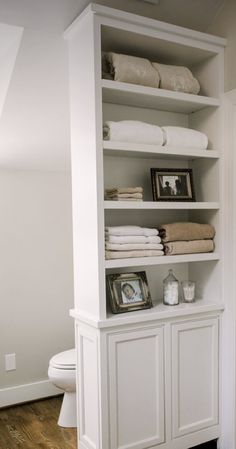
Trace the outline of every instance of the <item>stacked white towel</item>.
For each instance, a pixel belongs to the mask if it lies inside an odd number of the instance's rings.
[[[207,135],[199,131],[183,127],[173,126],[165,126],[161,128],[163,132],[164,145],[179,147],[186,148],[190,148],[203,150],[207,149],[208,144],[208,140]]]
[[[105,191],[105,199],[113,201],[113,200],[118,201],[142,201],[143,199],[143,188],[141,187],[116,187],[118,188],[112,187],[114,188],[106,188]]]
[[[140,121],[132,120],[117,121],[119,122],[111,121],[105,121],[103,128],[103,134],[104,140],[108,140],[124,142],[132,142],[157,145],[163,145],[163,133],[161,127]]]
[[[164,255],[163,246],[157,229],[140,227],[138,226],[118,226],[114,227],[105,227],[105,255],[106,259],[120,259],[124,258],[147,257],[155,257]]]

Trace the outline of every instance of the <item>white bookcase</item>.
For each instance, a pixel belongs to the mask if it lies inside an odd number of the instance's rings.
[[[185,449],[220,436],[219,389],[219,346],[221,314],[223,310],[223,251],[222,238],[224,222],[223,189],[223,156],[221,94],[223,90],[223,63],[225,40],[212,36],[94,4],[90,4],[65,33],[69,50],[73,209],[75,308],[71,313],[76,322],[76,344],[78,352],[78,420],[80,449],[142,449],[146,448]],[[214,253],[113,260],[104,260],[104,226],[132,224],[151,227],[174,221],[193,221],[213,224],[216,230]],[[154,61],[188,66],[201,83],[200,95],[195,95],[158,89],[101,79],[101,51],[111,51],[144,57]],[[209,139],[209,147],[207,151],[119,142],[103,141],[102,130],[103,120],[140,120],[155,124],[183,126],[206,132]],[[133,271],[146,271],[154,308],[116,316],[111,313],[106,292],[106,274]],[[150,167],[167,168],[192,168],[197,202],[152,202]],[[190,279],[196,281],[198,300],[193,304],[183,304],[169,308],[162,304],[162,281],[171,267],[179,280]],[[104,201],[104,187],[117,186],[143,186],[145,200],[141,203]]]

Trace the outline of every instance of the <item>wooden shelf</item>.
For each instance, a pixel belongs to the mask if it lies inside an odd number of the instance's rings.
[[[218,107],[220,103],[219,99],[215,98],[196,95],[173,91],[130,84],[109,80],[102,80],[103,98],[103,102],[127,105],[144,108],[156,109],[189,114],[190,113],[198,111],[206,107]]]
[[[219,202],[177,202],[173,201],[167,202],[140,201],[104,201],[104,209],[109,210],[132,209],[139,210],[219,210]]]
[[[212,253],[206,253],[190,254],[167,256],[150,257],[134,258],[123,259],[107,260],[105,262],[105,269],[120,268],[128,267],[147,266],[151,266],[167,264],[182,263],[194,262],[215,261],[219,260],[219,253],[214,252]]]
[[[186,149],[177,147],[161,146],[156,145],[144,144],[125,142],[107,141],[103,141],[104,155],[112,156],[125,157],[130,157],[168,159],[179,159],[192,160],[200,158],[217,159],[221,156],[217,150],[199,150],[188,148]]]

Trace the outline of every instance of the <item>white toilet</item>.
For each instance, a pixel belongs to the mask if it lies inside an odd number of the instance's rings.
[[[76,412],[76,356],[75,349],[71,349],[57,354],[52,357],[49,363],[48,375],[51,382],[57,387],[65,391],[64,396],[62,404],[59,418],[58,425],[62,427],[77,427]]]

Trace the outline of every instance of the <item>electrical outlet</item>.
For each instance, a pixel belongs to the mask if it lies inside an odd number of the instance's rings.
[[[5,370],[8,371],[16,370],[16,354],[14,353],[10,353],[12,354],[5,354]]]

